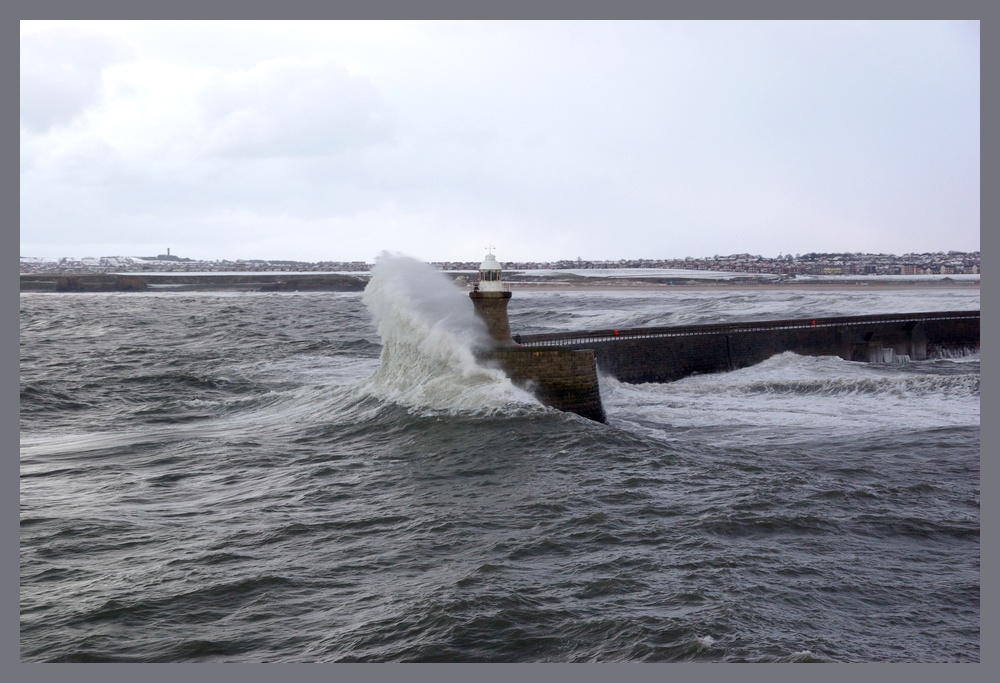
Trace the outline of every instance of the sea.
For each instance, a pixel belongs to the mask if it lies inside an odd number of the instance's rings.
[[[464,289],[412,258],[382,258],[364,293],[284,292],[21,293],[20,298],[20,415],[19,649],[22,662],[974,662],[980,661],[980,354],[975,348],[908,363],[867,364],[783,352],[751,368],[660,384],[629,384],[600,376],[607,425],[544,407],[495,369],[478,365],[473,352],[485,335]],[[514,288],[509,310],[512,331],[524,333],[864,314],[980,309],[979,286],[815,287]]]

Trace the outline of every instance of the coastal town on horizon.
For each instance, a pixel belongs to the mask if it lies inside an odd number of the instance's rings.
[[[746,253],[696,258],[595,260],[583,258],[538,262],[502,261],[507,270],[669,269],[781,275],[785,276],[808,275],[977,275],[981,273],[980,251],[971,252],[956,251],[895,254],[846,253],[821,253],[789,254],[771,258]],[[162,272],[369,272],[375,262],[326,260],[311,262],[274,259],[201,260],[177,256],[168,252],[154,256],[58,257],[60,258],[20,256],[20,274],[152,273]],[[478,261],[430,261],[431,266],[444,271],[474,271],[480,266]]]

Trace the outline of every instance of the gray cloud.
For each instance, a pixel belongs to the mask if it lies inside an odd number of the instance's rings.
[[[106,90],[96,89],[97,65],[80,74],[79,99],[56,108],[42,91],[22,95],[22,111],[41,111],[21,133],[22,241],[39,254],[64,255],[58,245],[86,237],[104,245],[161,244],[171,234],[187,241],[173,246],[200,257],[369,259],[385,248],[433,259],[475,258],[490,240],[506,259],[682,257],[748,252],[967,250],[979,247],[979,50],[969,25],[945,23],[488,23],[404,24],[385,36],[381,25],[323,28],[273,26],[273,32],[228,25],[143,25],[142,51],[126,68],[105,71]],[[36,54],[37,70],[54,83],[64,56],[59,50],[41,51],[24,38],[21,54]],[[226,42],[225,57],[213,62],[213,43]],[[74,125],[41,129],[56,119]]]
[[[55,29],[41,33],[22,34],[20,38],[20,117],[21,125],[34,131],[43,131],[53,126],[70,122],[84,110],[100,100],[102,92],[102,72],[108,65],[128,59],[133,53],[123,42],[101,36],[69,29]]]
[[[200,101],[208,127],[207,150],[209,154],[239,158],[323,156],[390,140],[394,116],[369,80],[351,76],[344,68],[334,64],[292,64],[279,62],[259,64],[251,70],[222,76],[203,91]]]

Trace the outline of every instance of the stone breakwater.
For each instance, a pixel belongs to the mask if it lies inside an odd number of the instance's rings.
[[[514,384],[532,393],[542,404],[603,423],[607,420],[601,399],[594,351],[590,349],[534,349],[513,346],[495,348],[477,353],[478,361],[501,368]]]
[[[149,288],[146,280],[139,276],[112,274],[90,274],[86,275],[20,275],[20,291],[86,292],[108,292],[112,291],[127,292],[145,291]]]
[[[786,350],[803,355],[838,356],[846,360],[868,362],[890,362],[896,360],[923,360],[936,354],[963,349],[978,349],[980,341],[980,311],[954,311],[937,313],[898,314],[768,321],[714,325],[598,330],[586,332],[525,335],[519,337],[523,349],[592,349],[600,371],[621,381],[636,383],[674,381],[690,375],[729,371],[754,365]]]
[[[724,372],[749,367],[785,351],[814,356],[838,356],[846,360],[880,363],[923,359],[966,349],[978,350],[980,342],[980,311],[955,311],[938,313],[896,314],[767,321],[713,325],[619,329],[514,336],[511,343],[501,343],[476,355],[480,361],[500,367],[515,384],[531,392],[542,404],[600,422],[607,421],[599,390],[598,372],[628,383],[671,382],[690,375]]]

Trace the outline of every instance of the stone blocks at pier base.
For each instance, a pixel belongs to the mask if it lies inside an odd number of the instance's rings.
[[[511,346],[480,351],[476,355],[480,361],[503,369],[514,384],[532,393],[542,404],[602,423],[606,422],[606,415],[601,401],[594,350],[590,349],[577,350],[567,349],[533,349]]]

